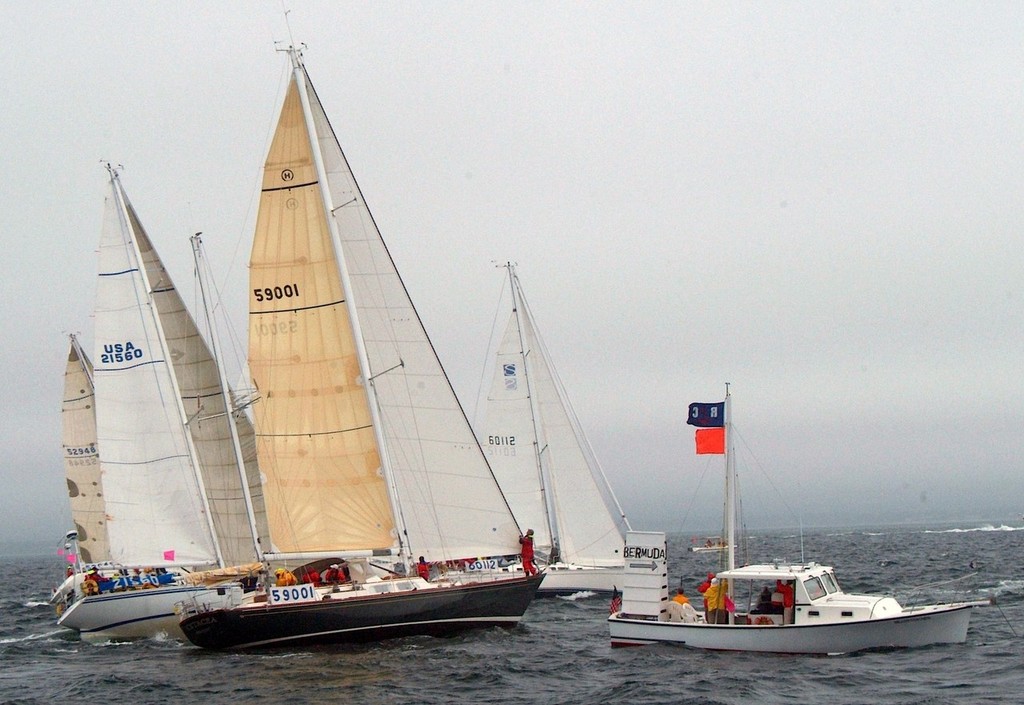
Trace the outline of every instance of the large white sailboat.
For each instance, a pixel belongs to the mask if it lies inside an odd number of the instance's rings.
[[[832,567],[811,562],[793,565],[778,563],[736,566],[736,472],[731,427],[731,399],[727,389],[725,402],[691,404],[689,422],[697,427],[697,452],[725,455],[727,534],[726,539],[727,569],[717,573],[708,615],[680,611],[667,592],[667,547],[664,532],[628,532],[625,547],[627,566],[621,600],[608,619],[612,646],[632,646],[666,642],[700,649],[798,654],[839,654],[879,648],[911,647],[965,641],[973,608],[989,601],[968,601],[903,607],[894,597],[844,593]],[[762,590],[767,600],[757,599]]]
[[[506,264],[512,311],[493,357],[494,367],[484,409],[485,420],[479,426],[481,442],[501,486],[518,518],[534,529],[537,552],[548,557],[548,565],[538,594],[563,595],[587,591],[605,594],[622,585],[624,533],[631,528],[584,433],[542,339],[513,264]]]
[[[220,608],[195,601],[181,621],[182,630],[194,644],[213,649],[373,640],[412,634],[445,634],[484,626],[515,626],[531,601],[542,578],[455,571],[436,581],[381,569],[388,560],[408,566],[418,558],[441,568],[472,558],[517,553],[519,529],[479,446],[366,204],[308,76],[299,51],[292,48],[292,74],[266,162],[250,264],[249,367],[260,399],[252,406],[269,523],[267,561],[290,566],[346,563],[351,579],[340,585],[272,586],[253,600],[238,599],[236,607]]]
[[[151,636],[161,632],[182,637],[173,605],[187,597],[207,590],[189,570],[243,564],[255,569],[257,524],[265,521],[254,458],[234,457],[225,449],[232,436],[228,424],[235,424],[253,453],[252,431],[243,415],[229,415],[215,363],[124,192],[116,171],[110,168],[111,194],[108,198],[99,253],[99,278],[96,299],[95,433],[102,481],[102,511],[109,549],[106,556],[94,555],[79,529],[68,534],[70,552],[78,556],[72,573],[54,595],[59,624],[94,640]],[[65,393],[65,411],[76,402]],[[65,441],[65,449],[77,447],[73,439]]]

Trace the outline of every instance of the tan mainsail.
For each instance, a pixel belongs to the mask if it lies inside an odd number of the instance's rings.
[[[95,397],[93,385],[91,363],[80,347],[76,338],[72,335],[66,371],[62,409],[62,426],[65,470],[73,522],[78,533],[78,544],[82,561],[86,563],[110,560],[101,474],[97,450]]]
[[[266,163],[250,266],[250,294],[249,366],[260,400],[253,406],[260,468],[265,477],[264,491],[273,552],[289,554],[395,548],[399,544],[354,339],[297,88],[292,81]]]

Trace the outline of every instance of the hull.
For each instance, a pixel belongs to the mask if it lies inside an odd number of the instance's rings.
[[[84,640],[98,641],[152,637],[164,633],[173,638],[184,640],[174,605],[189,598],[215,602],[219,596],[216,590],[198,586],[169,586],[158,588],[111,593],[81,597],[69,607],[63,611],[58,620],[58,625],[76,630]]]
[[[900,615],[886,618],[811,625],[760,626],[756,625],[717,625],[678,623],[624,618],[619,613],[608,618],[612,646],[626,646],[656,643],[673,643],[701,649],[798,654],[840,654],[870,649],[914,647],[945,643],[963,643],[966,638],[972,608],[982,603],[958,603],[947,605],[938,605],[904,610]]]
[[[471,629],[491,627],[515,627],[535,595],[543,576],[538,575],[528,578],[516,578],[454,586],[373,594],[363,594],[334,598],[329,594],[319,601],[295,604],[256,604],[226,609],[215,609],[187,616],[181,622],[181,628],[188,640],[199,647],[216,650],[299,645],[367,642],[414,635],[446,636]]]
[[[623,566],[605,567],[592,567],[558,563],[545,566],[544,578],[537,593],[538,597],[553,596],[563,596],[583,592],[591,592],[610,595],[615,589],[623,586]]]

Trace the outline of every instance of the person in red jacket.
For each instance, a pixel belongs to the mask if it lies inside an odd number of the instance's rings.
[[[420,556],[419,561],[416,566],[418,575],[424,580],[429,581],[430,579],[430,566],[425,560],[424,556]]]
[[[524,571],[528,577],[537,574],[538,570],[534,562],[534,530],[529,528],[525,535],[519,538],[519,542],[522,547],[521,554]]]

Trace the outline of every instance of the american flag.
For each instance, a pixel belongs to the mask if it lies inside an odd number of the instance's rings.
[[[617,589],[617,587],[613,587],[613,592],[610,605],[610,614],[614,614],[618,613],[621,609],[622,605],[622,600],[621,593]]]

